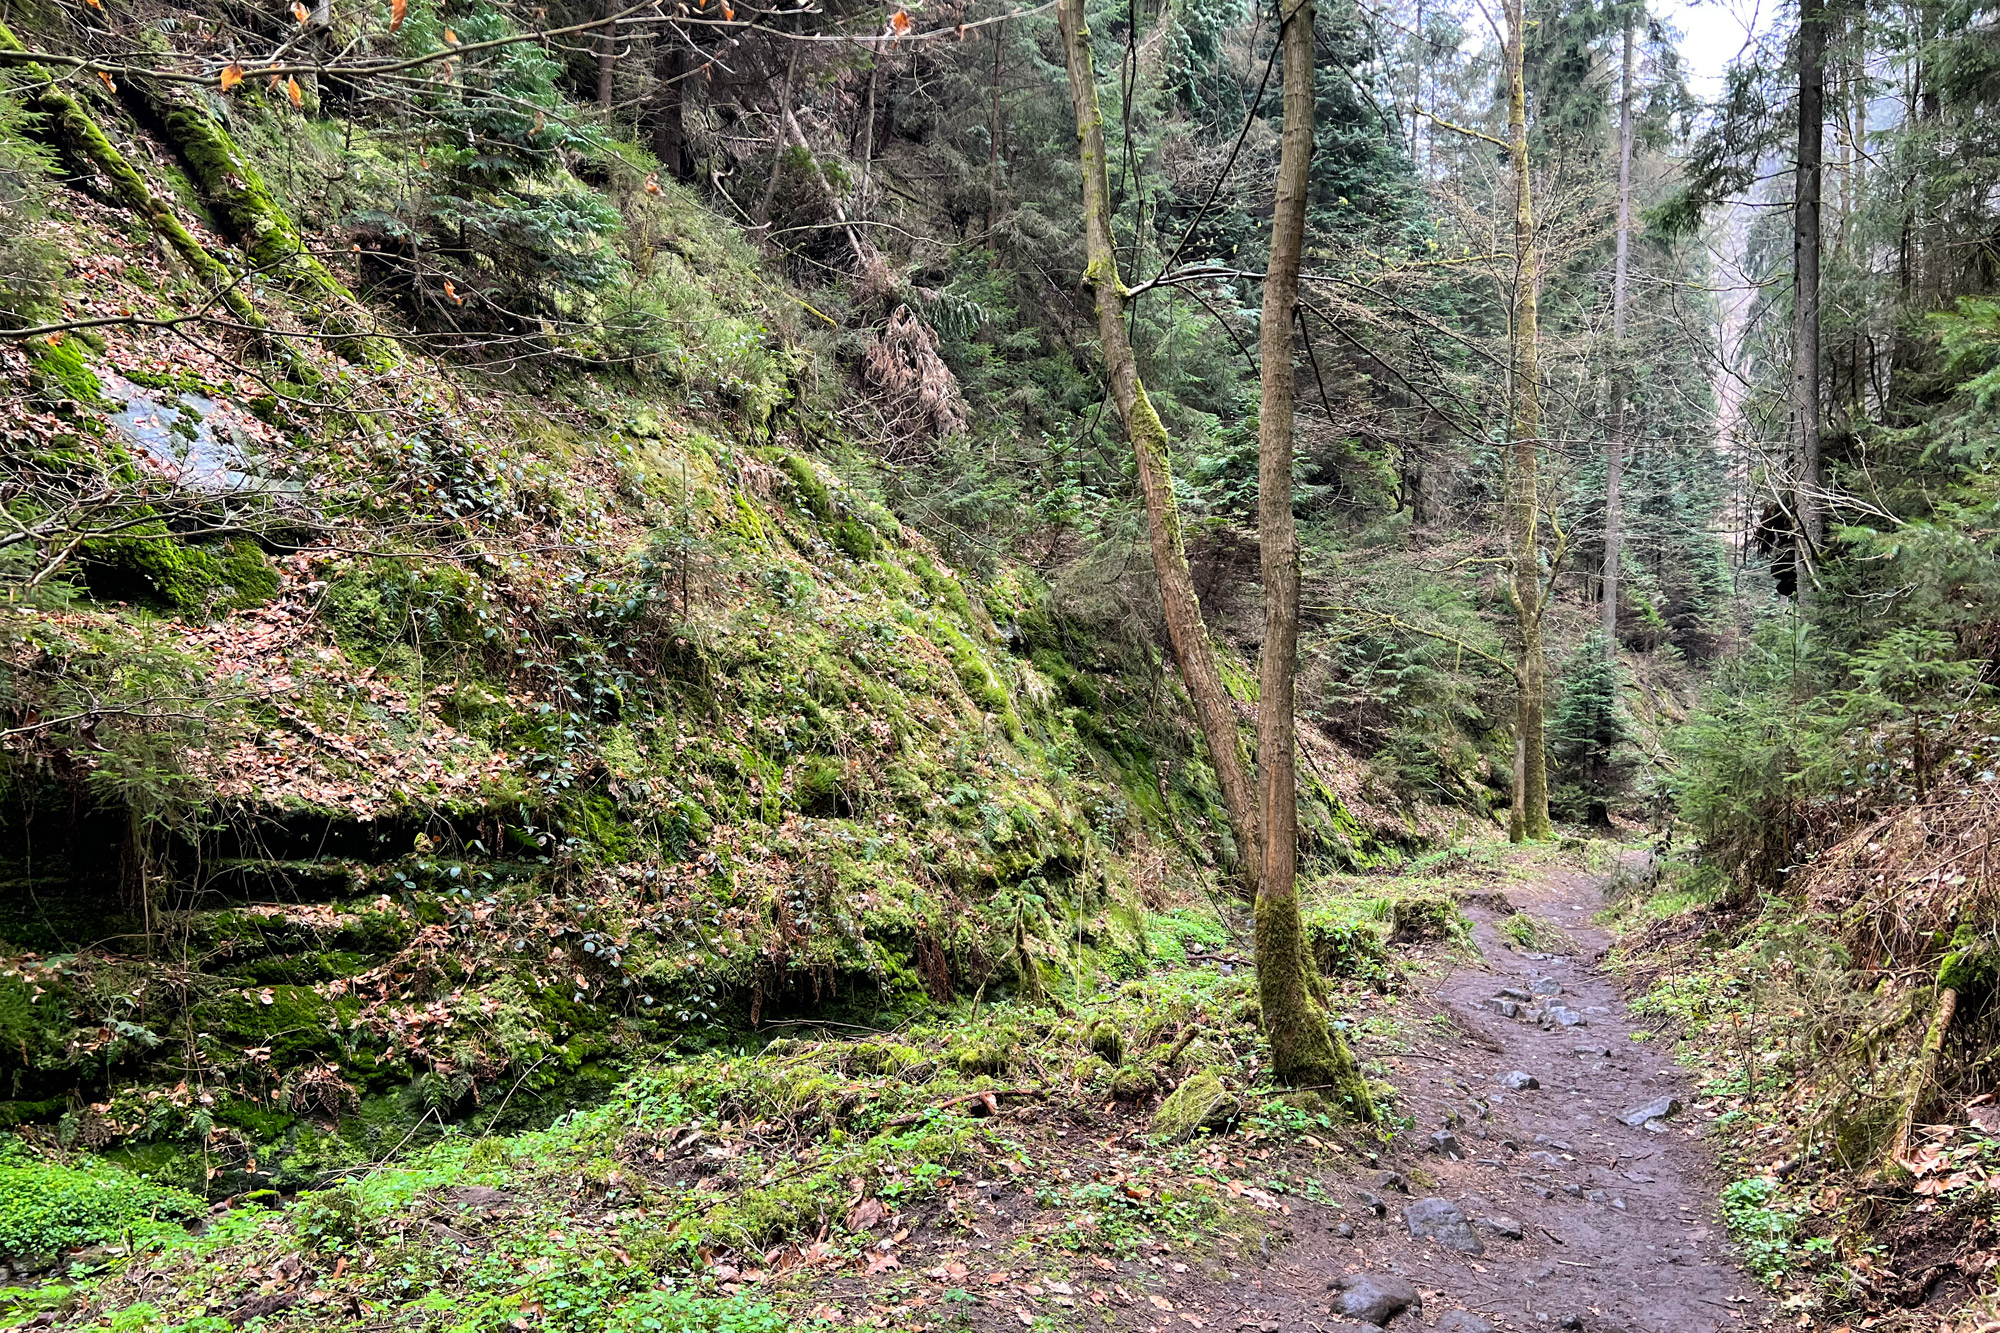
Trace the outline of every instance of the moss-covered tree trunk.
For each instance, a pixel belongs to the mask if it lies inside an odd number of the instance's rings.
[[[1300,591],[1300,554],[1293,509],[1294,373],[1292,330],[1295,319],[1313,137],[1313,0],[1297,0],[1282,20],[1283,127],[1270,252],[1260,322],[1259,541],[1265,604],[1265,632],[1260,661],[1260,706],[1258,726],[1259,825],[1263,840],[1254,926],[1261,1012],[1276,1076],[1291,1084],[1326,1087],[1357,1119],[1374,1119],[1368,1088],[1314,993],[1296,886],[1298,829],[1295,694]]]
[[[157,116],[169,143],[213,216],[238,244],[254,267],[286,289],[309,324],[318,324],[333,348],[349,360],[382,371],[400,365],[400,352],[392,339],[371,335],[370,323],[352,293],[306,249],[301,235],[253,165],[201,102],[202,92],[177,85],[133,83]]]
[[[1512,842],[1551,837],[1545,745],[1546,667],[1541,628],[1546,601],[1540,563],[1538,472],[1540,421],[1538,343],[1539,262],[1532,205],[1524,69],[1525,22],[1524,0],[1507,0],[1508,150],[1514,185],[1514,234],[1516,261],[1513,283],[1509,444],[1505,505],[1513,568],[1508,593],[1516,614],[1518,642],[1514,780],[1509,827]]]
[[[88,164],[105,178],[119,202],[142,219],[158,235],[197,278],[214,286],[227,309],[240,321],[261,326],[262,320],[243,294],[233,286],[230,272],[200,244],[169,205],[153,193],[144,179],[109,140],[81,102],[66,92],[40,64],[28,63],[21,70],[34,89],[26,96],[31,109],[45,118],[49,131],[72,161]],[[0,23],[0,51],[26,53],[14,33]]]
[[[1094,289],[1102,353],[1115,402],[1131,442],[1147,517],[1150,553],[1161,595],[1170,645],[1203,734],[1239,851],[1239,877],[1245,891],[1254,894],[1259,877],[1257,815],[1239,732],[1189,572],[1171,472],[1169,438],[1141,380],[1126,328],[1126,293],[1119,274],[1111,225],[1111,205],[1103,127],[1083,0],[1058,0],[1057,13],[1064,43],[1081,159],[1085,216],[1086,280]]]

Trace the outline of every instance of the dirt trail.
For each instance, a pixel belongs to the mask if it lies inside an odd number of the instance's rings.
[[[989,1330],[1092,1328],[1114,1333],[1370,1333],[1433,1330],[1461,1333],[1572,1328],[1602,1333],[1716,1333],[1770,1322],[1760,1291],[1737,1269],[1715,1212],[1717,1189],[1692,1110],[1679,1110],[1649,1128],[1622,1123],[1628,1112],[1662,1097],[1690,1098],[1665,1044],[1638,1041],[1617,986],[1597,968],[1610,939],[1589,920],[1602,901],[1602,876],[1554,870],[1465,902],[1482,960],[1460,962],[1399,1002],[1408,1051],[1390,1057],[1399,1113],[1417,1121],[1385,1151],[1358,1135],[1339,1153],[1306,1137],[1222,1135],[1198,1147],[1203,1161],[1257,1210],[1258,1225],[1225,1224],[1191,1246],[1157,1243],[1110,1258],[1059,1243],[1082,1219],[1037,1196],[1043,1187],[1069,1181],[1135,1179],[1163,1162],[1141,1106],[1041,1108],[1030,1102],[1008,1115],[1035,1171],[954,1189],[950,1209],[959,1222],[917,1216],[878,1248],[897,1256],[813,1285],[838,1321],[884,1328],[939,1328],[940,1305],[953,1311],[945,1324]],[[1577,947],[1563,958],[1511,949],[1499,925],[1514,910],[1561,928]],[[1375,1324],[1347,1318],[1344,1282],[1366,1274],[1373,1283]],[[1405,1211],[1415,1207],[1462,1247],[1414,1236]],[[1279,1176],[1319,1186],[1278,1198],[1254,1186]],[[1526,1011],[1565,1005],[1581,1023],[1540,1025]],[[1502,989],[1524,996],[1514,1018],[1492,1008]],[[1516,1070],[1538,1086],[1507,1087]]]
[[[1622,1123],[1627,1112],[1667,1095],[1690,1101],[1686,1079],[1664,1046],[1629,1039],[1635,1029],[1616,985],[1596,969],[1610,938],[1589,920],[1602,903],[1601,877],[1553,871],[1544,879],[1466,904],[1485,966],[1459,966],[1422,999],[1449,1016],[1453,1034],[1435,1024],[1440,1043],[1396,1059],[1400,1109],[1419,1121],[1384,1166],[1430,1182],[1403,1192],[1375,1187],[1387,1215],[1342,1199],[1355,1238],[1309,1234],[1249,1282],[1276,1314],[1293,1314],[1334,1276],[1354,1270],[1406,1279],[1423,1293],[1423,1306],[1391,1321],[1394,1329],[1579,1328],[1610,1333],[1710,1333],[1762,1323],[1765,1302],[1734,1262],[1715,1211],[1716,1188],[1693,1113],[1683,1110],[1650,1128]],[[1420,1198],[1441,1198],[1457,1206],[1484,1249],[1475,1255],[1411,1237],[1403,1212]],[[1562,987],[1558,1000],[1583,1018],[1582,1026],[1547,1026],[1494,1011],[1490,1003],[1502,988],[1525,994],[1552,979]],[[1508,906],[1561,927],[1580,947],[1568,958],[1510,949],[1498,928]],[[1328,1332],[1369,1327],[1322,1315],[1311,1326]],[[1532,1076],[1540,1086],[1513,1090],[1501,1080],[1514,1070]],[[1430,1136],[1449,1127],[1459,1156],[1445,1155]],[[1519,1226],[1516,1239],[1486,1224],[1504,1218]]]

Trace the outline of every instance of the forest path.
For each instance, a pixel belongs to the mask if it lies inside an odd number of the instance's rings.
[[[1362,1057],[1385,1062],[1406,1127],[1387,1145],[1347,1129],[1309,1132],[1263,1120],[1178,1148],[1151,1139],[1143,1105],[1022,1107],[1008,1113],[1015,1156],[1005,1172],[952,1190],[947,1216],[911,1216],[864,1273],[809,1279],[818,1312],[854,1326],[1153,1333],[1350,1333],[1580,1329],[1601,1333],[1718,1333],[1770,1322],[1763,1296],[1735,1265],[1716,1211],[1718,1185],[1694,1110],[1677,1107],[1649,1128],[1624,1118],[1656,1099],[1693,1100],[1666,1044],[1642,1040],[1615,981],[1600,968],[1611,938],[1590,919],[1603,902],[1606,876],[1508,855],[1461,904],[1472,920],[1478,955],[1448,946],[1419,946],[1423,961],[1401,994],[1360,1005]],[[1200,1224],[1175,1225],[1157,1209],[1201,1178],[1227,1184],[1230,1206]],[[1153,1242],[1103,1246],[1116,1215],[1134,1209],[1153,1217]],[[1524,950],[1501,924],[1516,916],[1565,944],[1561,953]],[[1376,1047],[1379,1014],[1395,1015],[1395,1049]],[[1192,964],[1241,968],[1236,955]],[[1099,1192],[1083,1202],[1074,1191],[1086,1180]]]
[[[1692,1102],[1687,1079],[1664,1045],[1640,1040],[1617,984],[1599,969],[1611,938],[1590,919],[1603,904],[1605,876],[1550,868],[1466,903],[1481,961],[1455,967],[1432,984],[1422,999],[1444,1017],[1436,1046],[1396,1058],[1400,1113],[1415,1116],[1419,1127],[1397,1140],[1405,1170],[1431,1178],[1416,1194],[1449,1200],[1470,1222],[1484,1253],[1474,1255],[1412,1238],[1402,1212],[1413,1200],[1380,1190],[1388,1215],[1356,1220],[1358,1253],[1324,1255],[1336,1268],[1405,1274],[1427,1296],[1422,1317],[1397,1322],[1444,1329],[1571,1327],[1622,1333],[1711,1333],[1761,1322],[1765,1302],[1731,1257],[1716,1210],[1717,1185],[1694,1114],[1680,1109],[1650,1125],[1627,1123],[1635,1110],[1664,1098]],[[1575,943],[1562,954],[1540,954],[1513,945],[1500,926],[1513,911],[1558,928]],[[1456,1156],[1436,1151],[1431,1134],[1455,1123]],[[1506,1087],[1515,1072],[1532,1076],[1538,1087]],[[1570,1020],[1535,1021],[1536,1012],[1568,1014]]]

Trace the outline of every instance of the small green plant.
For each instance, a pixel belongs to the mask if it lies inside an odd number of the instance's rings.
[[[1500,925],[1502,935],[1520,949],[1530,952],[1565,955],[1577,952],[1576,941],[1558,926],[1526,912],[1517,912],[1503,919]]]
[[[1734,1182],[1722,1191],[1721,1198],[1726,1225],[1743,1253],[1746,1267],[1769,1284],[1779,1281],[1797,1265],[1799,1247],[1795,1242],[1800,1214],[1773,1206],[1779,1195],[1779,1183],[1768,1178],[1754,1177]]]
[[[88,1158],[73,1168],[31,1159],[17,1151],[0,1159],[0,1258],[49,1261],[74,1248],[97,1244],[160,1239],[180,1234],[179,1221],[200,1215],[205,1205],[189,1192],[167,1187]]]

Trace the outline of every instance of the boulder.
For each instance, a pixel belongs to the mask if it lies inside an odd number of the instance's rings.
[[[1240,1102],[1223,1085],[1215,1073],[1205,1070],[1190,1075],[1160,1106],[1152,1119],[1152,1130],[1157,1137],[1173,1142],[1185,1141],[1202,1129],[1223,1129],[1234,1121],[1240,1111]]]
[[[1484,1248],[1471,1223],[1457,1206],[1446,1199],[1433,1197],[1417,1201],[1402,1211],[1406,1226],[1414,1238],[1435,1240],[1448,1248],[1472,1255],[1484,1254]]]
[[[1621,1122],[1631,1127],[1640,1127],[1652,1120],[1662,1120],[1682,1110],[1682,1101],[1670,1095],[1664,1095],[1647,1103],[1629,1110],[1620,1117]]]
[[[1334,1313],[1369,1324],[1382,1326],[1420,1301],[1416,1287],[1406,1279],[1395,1275],[1362,1273],[1336,1277],[1329,1287],[1336,1292],[1332,1307]]]

